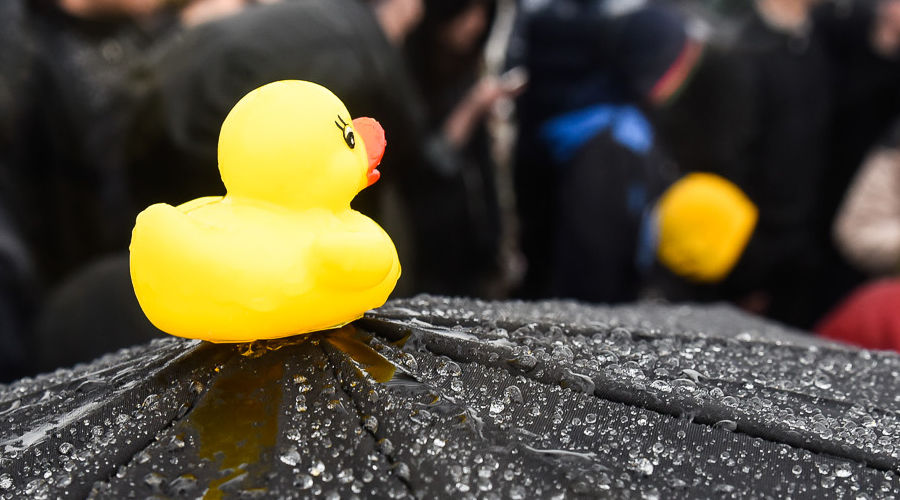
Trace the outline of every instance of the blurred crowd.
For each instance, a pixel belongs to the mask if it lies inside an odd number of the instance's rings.
[[[216,165],[218,132],[226,113],[247,92],[273,80],[300,79],[323,84],[340,97],[354,116],[374,116],[386,129],[388,145],[378,186],[361,192],[352,206],[380,222],[395,240],[405,272],[394,295],[432,293],[490,298],[565,298],[604,303],[651,299],[698,302],[725,301],[789,325],[875,348],[900,349],[900,0],[327,0],[3,0],[0,4],[0,381],[73,364],[160,335],[140,312],[129,281],[127,249],[135,214],[156,201],[178,204],[200,196],[225,194]]]

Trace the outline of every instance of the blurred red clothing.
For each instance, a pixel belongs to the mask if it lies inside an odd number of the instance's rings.
[[[891,350],[900,351],[900,278],[880,280],[864,285],[857,289],[816,326],[815,331],[827,338],[853,344],[870,349]]]

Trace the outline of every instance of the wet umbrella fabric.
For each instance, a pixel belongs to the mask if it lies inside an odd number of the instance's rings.
[[[493,303],[423,297],[390,303],[350,328],[305,338],[234,347],[169,338],[107,356],[90,364],[18,382],[0,389],[0,497],[43,497],[233,497],[418,498],[449,497],[542,498],[604,495],[669,498],[708,496],[880,498],[899,495],[898,355],[840,347],[748,317],[726,307],[698,309],[671,306],[589,307],[566,302]]]

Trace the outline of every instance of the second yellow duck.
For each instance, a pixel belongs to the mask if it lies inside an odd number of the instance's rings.
[[[386,147],[382,128],[370,118],[352,119],[342,102],[326,88],[304,81],[280,81],[258,88],[239,101],[224,121],[219,140],[219,169],[228,193],[223,197],[201,197],[176,207],[155,203],[138,215],[130,246],[132,283],[142,309],[154,325],[171,335],[220,342],[239,342],[282,337],[342,326],[385,302],[400,276],[400,265],[393,242],[377,223],[350,208],[350,201],[361,190],[376,181],[380,174],[376,168]]]

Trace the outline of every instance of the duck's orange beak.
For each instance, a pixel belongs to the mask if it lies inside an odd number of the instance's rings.
[[[368,117],[361,117],[353,120],[353,126],[357,133],[361,136],[367,152],[369,166],[367,174],[367,186],[374,184],[380,177],[380,173],[377,169],[382,159],[386,145],[384,130],[376,120]]]

